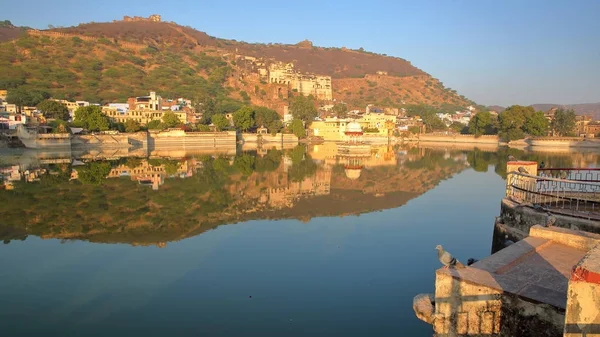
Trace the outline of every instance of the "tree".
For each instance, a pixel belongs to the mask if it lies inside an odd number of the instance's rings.
[[[305,122],[309,122],[313,120],[319,114],[315,106],[313,97],[311,96],[306,97],[302,95],[298,96],[294,97],[290,103],[289,110],[292,115],[294,119],[298,119]]]
[[[447,128],[446,124],[439,118],[434,114],[429,114],[429,113],[421,116],[422,120],[425,125],[427,130],[435,131],[439,131],[444,130]]]
[[[348,109],[346,105],[341,103],[338,103],[333,106],[332,111],[338,118],[346,118]]]
[[[243,131],[246,131],[254,126],[255,123],[254,118],[254,110],[250,106],[245,106],[237,110],[233,115],[233,121],[235,126]]]
[[[160,120],[152,120],[147,124],[147,128],[151,130],[162,129],[162,125],[163,126]]]
[[[255,110],[255,125],[258,127],[263,126],[267,128],[271,134],[275,134],[283,128],[283,124],[278,113],[274,110],[263,107],[257,107]]]
[[[102,113],[102,110],[100,106],[90,105],[91,106],[82,107],[78,108],[75,112],[74,121],[75,124],[80,126],[91,131],[104,131],[109,129],[110,121],[108,117]]]
[[[141,130],[141,128],[140,124],[136,121],[132,119],[128,119],[124,124],[125,127],[125,131],[130,133],[137,132]]]
[[[177,126],[181,122],[175,113],[171,111],[168,111],[163,114],[162,121],[164,125],[168,128],[172,128]]]
[[[468,126],[465,126],[464,124],[454,121],[456,122],[452,122],[452,123],[449,127],[451,130],[461,134],[468,133]]]
[[[525,125],[524,123],[523,131],[528,134],[534,136],[543,136],[547,134],[548,126],[549,128],[549,123],[547,119],[542,111],[538,111],[533,113],[526,116]]]
[[[203,95],[194,100],[194,108],[197,113],[201,113],[202,115],[201,123],[206,125],[210,124],[211,118],[215,112],[216,105],[215,100],[207,95]]]
[[[500,114],[499,115],[499,133],[500,137],[504,139],[509,141],[523,138],[524,134],[523,130],[527,117],[535,112],[533,107],[526,107],[518,105],[514,105],[509,107]]]
[[[291,123],[291,129],[294,135],[295,135],[299,138],[303,138],[306,137],[306,132],[302,120],[298,119],[294,119]]]
[[[52,100],[45,100],[37,104],[37,109],[43,113],[44,117],[49,118],[55,119],[59,119],[65,121],[69,121],[70,117],[69,111],[65,105],[59,102]]]
[[[573,134],[576,123],[576,116],[575,112],[571,109],[567,110],[561,108],[556,110],[552,124],[551,122],[552,130],[561,136]]]
[[[19,112],[21,112],[23,106],[37,106],[41,102],[45,100],[50,98],[50,94],[44,91],[34,90],[28,90],[23,87],[20,87],[8,90],[6,99],[9,104],[15,104],[18,108]]]
[[[468,125],[468,129],[469,133],[476,136],[480,136],[486,134],[493,134],[496,132],[495,127],[496,122],[494,116],[490,112],[484,111],[485,112],[480,112],[473,117],[470,121]]]
[[[224,114],[216,114],[212,116],[212,122],[214,125],[217,131],[221,131],[226,128],[230,125],[229,121]]]

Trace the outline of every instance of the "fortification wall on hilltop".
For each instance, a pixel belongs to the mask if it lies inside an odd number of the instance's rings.
[[[28,34],[35,36],[44,36],[52,38],[72,38],[76,37],[82,40],[86,41],[90,41],[97,42],[102,38],[97,37],[87,36],[78,34],[74,34],[52,31],[30,30],[29,29]],[[146,45],[140,44],[124,41],[119,41],[118,44],[119,47],[123,47],[131,49],[141,49],[146,48]]]

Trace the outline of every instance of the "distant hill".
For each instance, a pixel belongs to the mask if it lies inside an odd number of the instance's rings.
[[[397,106],[420,103],[440,106],[444,104],[466,107],[475,103],[444,85],[433,77],[404,59],[357,50],[316,47],[309,41],[303,41],[295,45],[273,44],[254,44],[217,38],[191,28],[168,22],[154,22],[144,19],[137,21],[118,21],[107,23],[89,23],[67,28],[59,28],[41,31],[32,30],[25,34],[7,33],[0,44],[0,87],[7,88],[22,85],[28,88],[48,91],[56,98],[81,99],[95,102],[122,101],[131,96],[144,94],[153,89],[164,97],[182,96],[192,98],[205,95],[270,107],[281,112],[294,92],[282,92],[282,85],[269,83],[259,76],[259,67],[264,69],[274,62],[293,63],[295,71],[331,76],[333,99],[348,103],[351,108],[361,108],[370,103],[382,106]],[[222,112],[234,109],[236,105],[224,102]]]
[[[537,110],[547,111],[555,107],[562,107],[568,109],[573,109],[577,115],[590,115],[594,117],[594,119],[600,119],[600,103],[584,103],[582,104],[570,104],[566,105],[554,104],[534,104],[533,107]]]
[[[569,104],[565,105],[557,104],[534,104],[532,105],[536,110],[541,111],[547,111],[551,109],[556,107],[558,108],[573,109],[577,115],[589,115],[596,119],[600,119],[600,103],[584,103],[580,104]],[[488,108],[492,110],[497,112],[501,112],[505,110],[505,107],[494,105],[496,106],[488,106]]]

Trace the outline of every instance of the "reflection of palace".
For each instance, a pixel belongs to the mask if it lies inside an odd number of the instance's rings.
[[[301,181],[295,182],[288,176],[287,172],[291,164],[290,158],[284,157],[280,166],[276,171],[269,175],[267,182],[268,188],[268,202],[269,206],[276,208],[292,207],[295,201],[300,198],[314,196],[325,195],[329,195],[330,191],[331,174],[332,172],[330,167],[318,167],[316,173],[312,176],[306,177]]]
[[[192,176],[195,165],[188,160],[180,161],[172,161],[177,164],[177,168],[175,172],[167,172],[166,165],[162,164],[155,166],[151,165],[148,160],[142,160],[139,165],[132,168],[123,164],[116,167],[112,168],[107,178],[116,178],[125,176],[129,176],[132,181],[137,181],[142,185],[151,185],[153,190],[158,190],[159,186],[163,184],[165,177],[171,177],[186,178]]]
[[[322,162],[329,166],[343,165],[348,178],[354,180],[359,178],[361,173],[362,169],[366,168],[382,166],[395,166],[397,162],[395,154],[391,146],[385,145],[367,145],[362,143],[362,131],[359,124],[349,123],[346,129],[347,142],[339,143],[328,142],[313,146],[311,153],[312,158]]]

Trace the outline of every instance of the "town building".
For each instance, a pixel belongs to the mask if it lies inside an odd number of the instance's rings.
[[[575,122],[574,132],[576,136],[583,136],[591,133],[588,129],[589,124],[592,122],[592,116],[577,115],[576,118],[576,124]]]
[[[18,125],[23,124],[27,124],[28,120],[27,116],[22,114],[11,114],[4,112],[0,114],[0,129],[12,129],[10,130],[16,129]]]
[[[145,125],[154,120],[162,120],[163,115],[167,111],[159,110],[135,109],[124,111],[121,110],[116,107],[104,106],[101,111],[107,116],[114,122],[124,123],[128,120],[133,120],[137,122],[141,125]],[[184,111],[172,111],[178,118],[182,124],[187,124],[187,113]]]
[[[151,93],[147,96],[130,97],[128,100],[129,108],[131,110],[162,110],[162,105],[163,101],[162,97],[156,94],[156,92],[149,92]]]
[[[600,133],[600,121],[592,121],[594,122],[590,122],[587,126],[587,129],[586,134],[597,135],[599,135]]]

